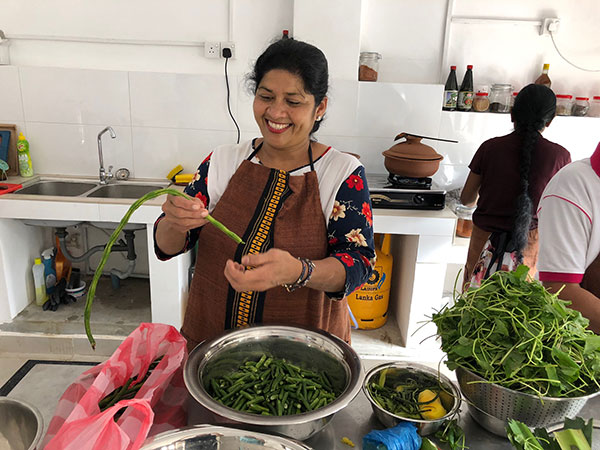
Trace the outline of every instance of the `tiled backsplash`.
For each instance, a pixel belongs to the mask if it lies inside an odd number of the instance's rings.
[[[128,167],[136,178],[163,178],[174,165],[183,164],[185,171],[192,171],[215,146],[236,141],[236,130],[227,112],[225,80],[221,75],[161,73],[34,67],[0,66],[0,123],[15,123],[30,141],[34,170],[38,173],[80,175],[96,175],[98,168],[96,135],[105,125],[112,125],[117,135],[116,139],[105,138],[103,142],[105,166]],[[507,133],[512,129],[509,115],[441,112],[443,85],[372,83],[332,79],[327,113],[317,139],[341,150],[359,154],[368,172],[384,173],[382,152],[391,146],[394,136],[403,131],[460,140],[458,144],[428,142],[445,157],[434,179],[448,189],[460,187],[468,173],[468,165],[477,147],[486,139]],[[587,157],[600,139],[600,119],[557,117],[544,136],[565,146],[575,159]],[[242,140],[259,135],[252,111],[252,99],[242,76],[230,80],[232,111],[242,131]]]

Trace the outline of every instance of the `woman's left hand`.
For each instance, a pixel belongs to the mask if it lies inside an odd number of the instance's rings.
[[[227,261],[224,272],[227,279],[233,288],[238,292],[253,291],[264,291],[277,286],[294,283],[300,275],[302,270],[302,263],[288,252],[280,249],[271,249],[264,253],[244,255],[240,264],[230,260]]]

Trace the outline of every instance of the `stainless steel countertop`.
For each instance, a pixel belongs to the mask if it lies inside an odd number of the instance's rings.
[[[331,422],[323,431],[304,442],[316,450],[352,450],[349,446],[341,442],[342,437],[346,437],[352,440],[356,445],[355,450],[362,450],[362,437],[372,430],[385,428],[377,420],[372,413],[371,405],[362,390],[353,401],[345,408],[334,416]],[[477,424],[469,415],[466,404],[462,403],[460,415],[460,424],[466,434],[466,443],[470,450],[508,450],[513,448],[508,440],[495,435],[487,431]],[[595,422],[600,422],[600,395],[588,402],[579,415],[586,419],[593,417]],[[599,443],[595,443],[594,448],[598,448]]]

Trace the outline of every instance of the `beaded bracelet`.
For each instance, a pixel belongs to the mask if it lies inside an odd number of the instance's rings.
[[[288,292],[292,292],[299,288],[303,287],[307,284],[310,279],[312,275],[315,264],[310,260],[306,258],[297,258],[302,264],[302,270],[300,275],[294,283],[290,284],[281,284]]]

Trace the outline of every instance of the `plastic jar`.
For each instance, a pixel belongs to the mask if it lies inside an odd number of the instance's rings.
[[[379,64],[379,60],[381,59],[381,55],[376,52],[361,52],[359,60],[359,74],[358,72],[359,81],[377,81],[378,76]]]
[[[518,92],[514,92],[512,93],[511,104],[511,108],[514,107],[515,101],[518,94]]]
[[[510,112],[512,88],[511,84],[493,84],[491,88],[490,99],[490,111],[497,113],[506,113]]]
[[[489,98],[487,92],[477,92],[473,101],[472,109],[477,112],[485,112],[489,110],[490,103]]]
[[[562,94],[560,95],[556,95],[557,100],[556,109],[556,115],[561,116],[567,116],[571,115],[572,105],[572,95],[566,95]]]
[[[456,236],[468,238],[471,237],[472,232],[473,228],[472,215],[477,206],[470,207],[460,204],[456,208],[455,212],[458,218],[456,232]]]
[[[590,97],[576,97],[576,100],[574,105],[573,106],[572,111],[572,115],[575,116],[586,116],[590,107],[589,98]]]
[[[590,107],[590,108],[587,115],[589,117],[600,117],[600,96],[594,96],[591,102]]]

